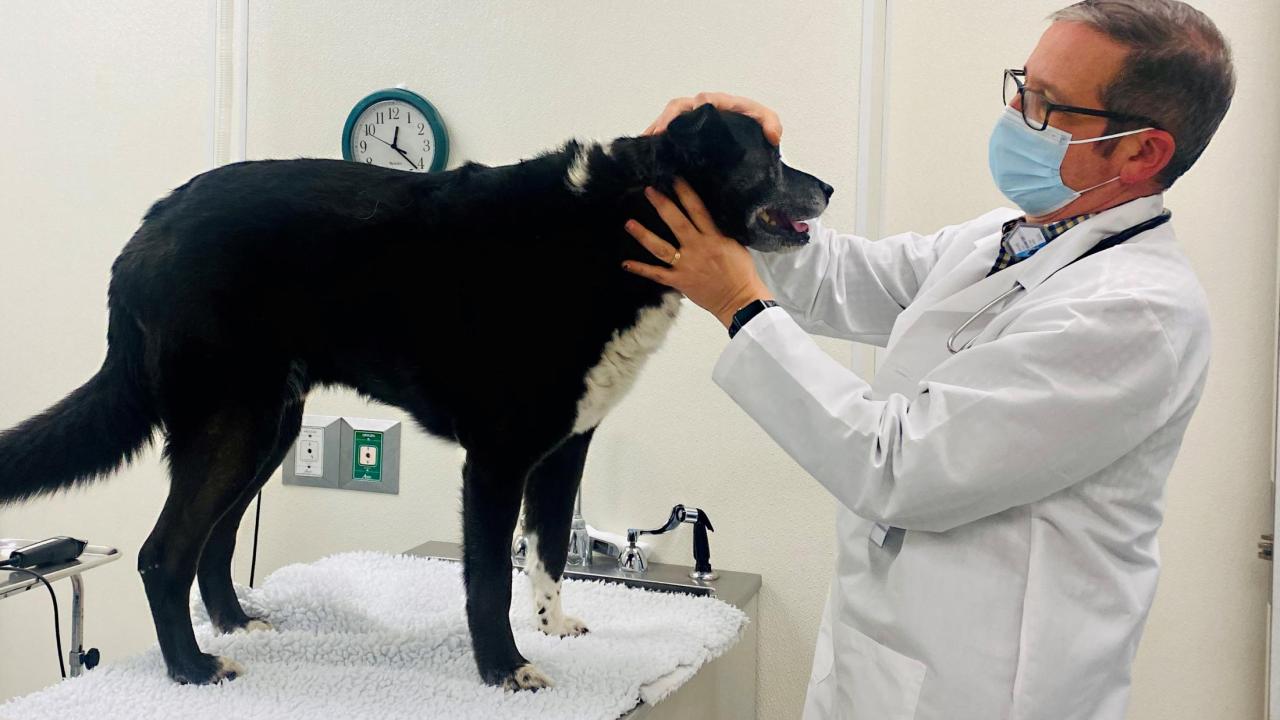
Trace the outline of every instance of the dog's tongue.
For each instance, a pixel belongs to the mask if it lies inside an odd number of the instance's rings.
[[[809,228],[807,224],[800,221],[792,220],[791,223],[792,229],[797,232],[807,232]]]

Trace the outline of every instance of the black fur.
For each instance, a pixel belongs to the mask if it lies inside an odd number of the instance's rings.
[[[525,661],[516,648],[507,618],[510,595],[509,544],[524,493],[527,529],[538,534],[547,571],[556,580],[563,569],[571,508],[593,430],[572,433],[586,375],[612,336],[635,325],[639,309],[660,304],[668,289],[620,270],[623,259],[655,260],[622,229],[630,217],[671,238],[643,196],[645,184],[667,190],[680,174],[697,189],[723,231],[750,246],[773,251],[808,241],[785,218],[816,216],[825,206],[830,187],[782,164],[753,121],[706,106],[679,117],[661,137],[616,139],[608,148],[577,144],[510,166],[491,168],[470,164],[449,172],[421,175],[334,160],[257,161],[234,164],[199,175],[154,205],[112,268],[107,360],[94,378],[48,411],[0,435],[0,503],[19,501],[110,473],[131,457],[162,427],[173,482],[162,512],[138,559],[168,673],[181,682],[206,683],[230,676],[194,640],[187,608],[188,590],[197,577],[214,624],[228,632],[249,623],[231,588],[230,563],[241,515],[297,437],[306,393],[315,386],[343,385],[406,411],[427,431],[466,447],[463,492],[467,610],[479,672],[488,683],[505,684]],[[586,153],[588,182],[575,188],[565,178],[579,153]]]

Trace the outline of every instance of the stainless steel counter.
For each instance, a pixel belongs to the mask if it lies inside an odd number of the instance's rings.
[[[716,597],[741,609],[758,594],[761,584],[761,575],[716,569],[719,577],[711,582],[691,579],[688,574],[692,567],[651,562],[643,574],[628,573],[619,569],[613,558],[601,558],[590,567],[566,567],[565,576],[573,579],[596,580],[615,582],[646,589]],[[463,558],[460,544],[432,541],[408,550],[405,554],[459,561]]]

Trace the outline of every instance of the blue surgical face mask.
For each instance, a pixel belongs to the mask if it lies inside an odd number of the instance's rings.
[[[1119,176],[1078,192],[1064,184],[1060,174],[1062,162],[1070,145],[1092,143],[1142,132],[1152,128],[1145,128],[1093,138],[1072,141],[1071,134],[1050,125],[1040,132],[1028,126],[1019,111],[1007,106],[994,128],[989,145],[989,163],[993,178],[1003,194],[1030,216],[1040,216],[1052,213],[1068,205],[1084,193],[1118,180]]]

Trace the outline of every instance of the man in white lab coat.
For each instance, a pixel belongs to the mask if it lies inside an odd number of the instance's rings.
[[[996,210],[929,235],[904,234],[872,242],[812,224],[812,243],[793,253],[759,255],[720,234],[687,184],[676,185],[683,211],[662,195],[650,194],[682,252],[633,223],[631,232],[665,265],[630,263],[626,269],[679,289],[726,324],[733,337],[714,369],[714,380],[839,501],[837,565],[822,621],[804,713],[808,718],[1090,720],[1122,718],[1128,697],[1130,667],[1156,588],[1163,487],[1206,379],[1210,342],[1206,298],[1167,221],[1161,193],[1200,156],[1230,104],[1235,79],[1226,42],[1208,18],[1175,0],[1087,0],[1057,12],[1023,69],[1006,72],[1006,107],[989,141],[993,178],[1019,210]],[[870,384],[820,350],[806,332],[885,346],[884,361]],[[755,115],[775,141],[782,131],[775,114],[751,100],[716,94],[674,100],[650,130],[659,132],[675,114],[705,102]]]

